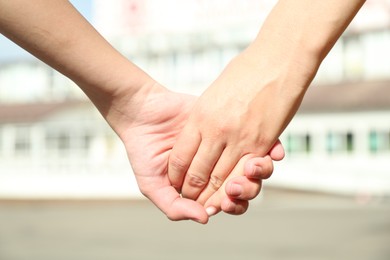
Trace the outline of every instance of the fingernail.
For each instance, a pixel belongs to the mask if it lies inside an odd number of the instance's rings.
[[[228,195],[233,196],[240,196],[242,194],[243,190],[242,186],[238,184],[233,183],[230,187],[230,194]]]
[[[216,214],[217,213],[217,209],[213,206],[209,206],[211,207],[206,208],[206,211],[209,217],[210,217]]]

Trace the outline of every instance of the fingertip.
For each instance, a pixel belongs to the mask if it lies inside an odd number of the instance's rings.
[[[233,182],[228,182],[225,188],[225,192],[226,192],[228,196],[235,197],[239,197],[243,192],[243,187],[239,183]]]
[[[206,211],[209,217],[216,215],[218,213],[218,209],[217,208],[213,206],[210,206],[206,208]]]
[[[261,179],[257,179],[249,178],[245,176],[239,176],[229,181],[226,185],[225,190],[226,194],[230,199],[234,201],[237,200],[251,200],[257,197],[261,190],[262,185],[262,181]],[[241,192],[239,195],[236,189],[236,185],[240,186],[239,192],[240,190]]]
[[[239,200],[231,199],[227,197],[226,197],[222,200],[221,207],[222,211],[228,214],[235,215],[240,215],[244,214],[247,210],[249,206],[249,202],[246,200]]]
[[[265,179],[269,178],[272,174],[273,170],[273,163],[269,155],[265,157],[256,157],[251,159],[247,161],[244,167],[244,173],[247,178],[258,179]]]
[[[209,218],[210,217],[217,215],[221,210],[220,203],[220,197],[216,195],[218,195],[219,194],[215,194],[209,198],[204,205],[205,210],[207,213]]]
[[[282,144],[279,139],[277,141],[271,149],[269,153],[270,156],[272,160],[277,161],[278,161],[282,160],[285,156],[285,152]]]
[[[191,220],[201,224],[207,224],[209,219],[208,213],[206,211],[203,206],[196,202],[192,200],[181,198],[175,202],[169,210],[165,212],[166,216],[171,220],[174,221],[187,220]]]
[[[206,224],[209,218],[205,209],[202,205],[192,200],[182,198],[172,186],[167,186],[152,191],[144,193],[166,216],[169,219],[173,221],[188,220],[192,220],[202,224]]]

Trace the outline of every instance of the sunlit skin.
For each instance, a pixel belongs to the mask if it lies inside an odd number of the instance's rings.
[[[243,157],[230,176],[231,181],[225,183],[227,188],[223,187],[211,197],[210,201],[203,207],[204,201],[200,204],[192,200],[182,198],[176,189],[171,185],[167,175],[169,154],[192,109],[196,98],[193,96],[171,92],[157,84],[142,106],[136,118],[128,121],[128,125],[121,128],[118,132],[125,145],[139,186],[144,195],[156,204],[170,219],[174,220],[190,218],[202,223],[206,222],[205,208],[212,207],[208,215],[213,215],[220,211],[236,215],[242,214],[248,209],[248,201],[254,198],[259,194],[261,186],[261,180],[269,177],[273,170],[272,159],[279,160],[283,158],[284,152],[280,143],[273,148],[270,156],[263,158],[253,158],[249,156]],[[248,177],[244,176],[244,170]],[[127,120],[123,117],[122,122]],[[237,192],[238,188],[242,192]]]

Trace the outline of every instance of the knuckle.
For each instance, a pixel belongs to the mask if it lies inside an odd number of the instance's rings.
[[[207,184],[207,180],[206,180],[197,174],[192,173],[188,173],[187,175],[188,179],[188,184],[192,187],[198,188],[202,188]]]
[[[214,175],[213,174],[210,178],[209,183],[211,188],[215,191],[217,191],[222,185],[224,181],[223,179],[218,176]]]
[[[170,158],[169,163],[172,169],[172,170],[180,172],[185,172],[187,169],[189,165],[185,160],[174,154],[172,154]]]
[[[219,125],[217,129],[216,127],[216,135],[217,137],[226,135],[234,131],[234,128],[232,124],[226,123],[222,123],[224,124]]]

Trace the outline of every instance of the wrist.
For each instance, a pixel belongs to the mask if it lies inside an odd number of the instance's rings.
[[[118,136],[123,139],[127,131],[135,126],[139,120],[143,108],[148,101],[154,95],[169,91],[154,80],[150,78],[150,79],[142,83],[142,85],[138,86],[136,92],[130,82],[129,85],[123,87],[116,92],[114,96],[111,96],[110,100],[106,100],[104,106],[98,105],[95,104],[105,119]]]
[[[315,63],[309,59],[303,59],[297,60],[290,56],[283,59],[267,52],[259,52],[258,49],[252,49],[250,46],[230,62],[226,69],[227,79],[223,78],[222,85],[234,82],[234,78],[240,79],[239,84],[246,87],[241,89],[240,95],[245,95],[247,100],[251,100],[250,104],[253,105],[253,114],[259,113],[264,118],[271,118],[275,121],[267,131],[272,136],[265,138],[273,143],[289,123],[299,107],[306,91],[317,71],[317,67]]]
[[[269,83],[275,87],[280,88],[280,92],[288,94],[290,96],[303,96],[309,86],[317,73],[320,63],[320,59],[316,52],[307,51],[301,48],[287,53],[282,50],[277,48],[256,46],[257,43],[253,43],[231,62],[236,63],[243,63],[247,64],[248,68],[256,71],[259,79],[265,84]]]
[[[128,124],[133,118],[142,104],[150,93],[160,91],[164,88],[161,86],[147,74],[120,54],[115,51],[101,60],[97,57],[93,62],[86,62],[81,70],[73,71],[68,76],[79,86],[92,102],[117,134],[121,128],[122,122]]]

